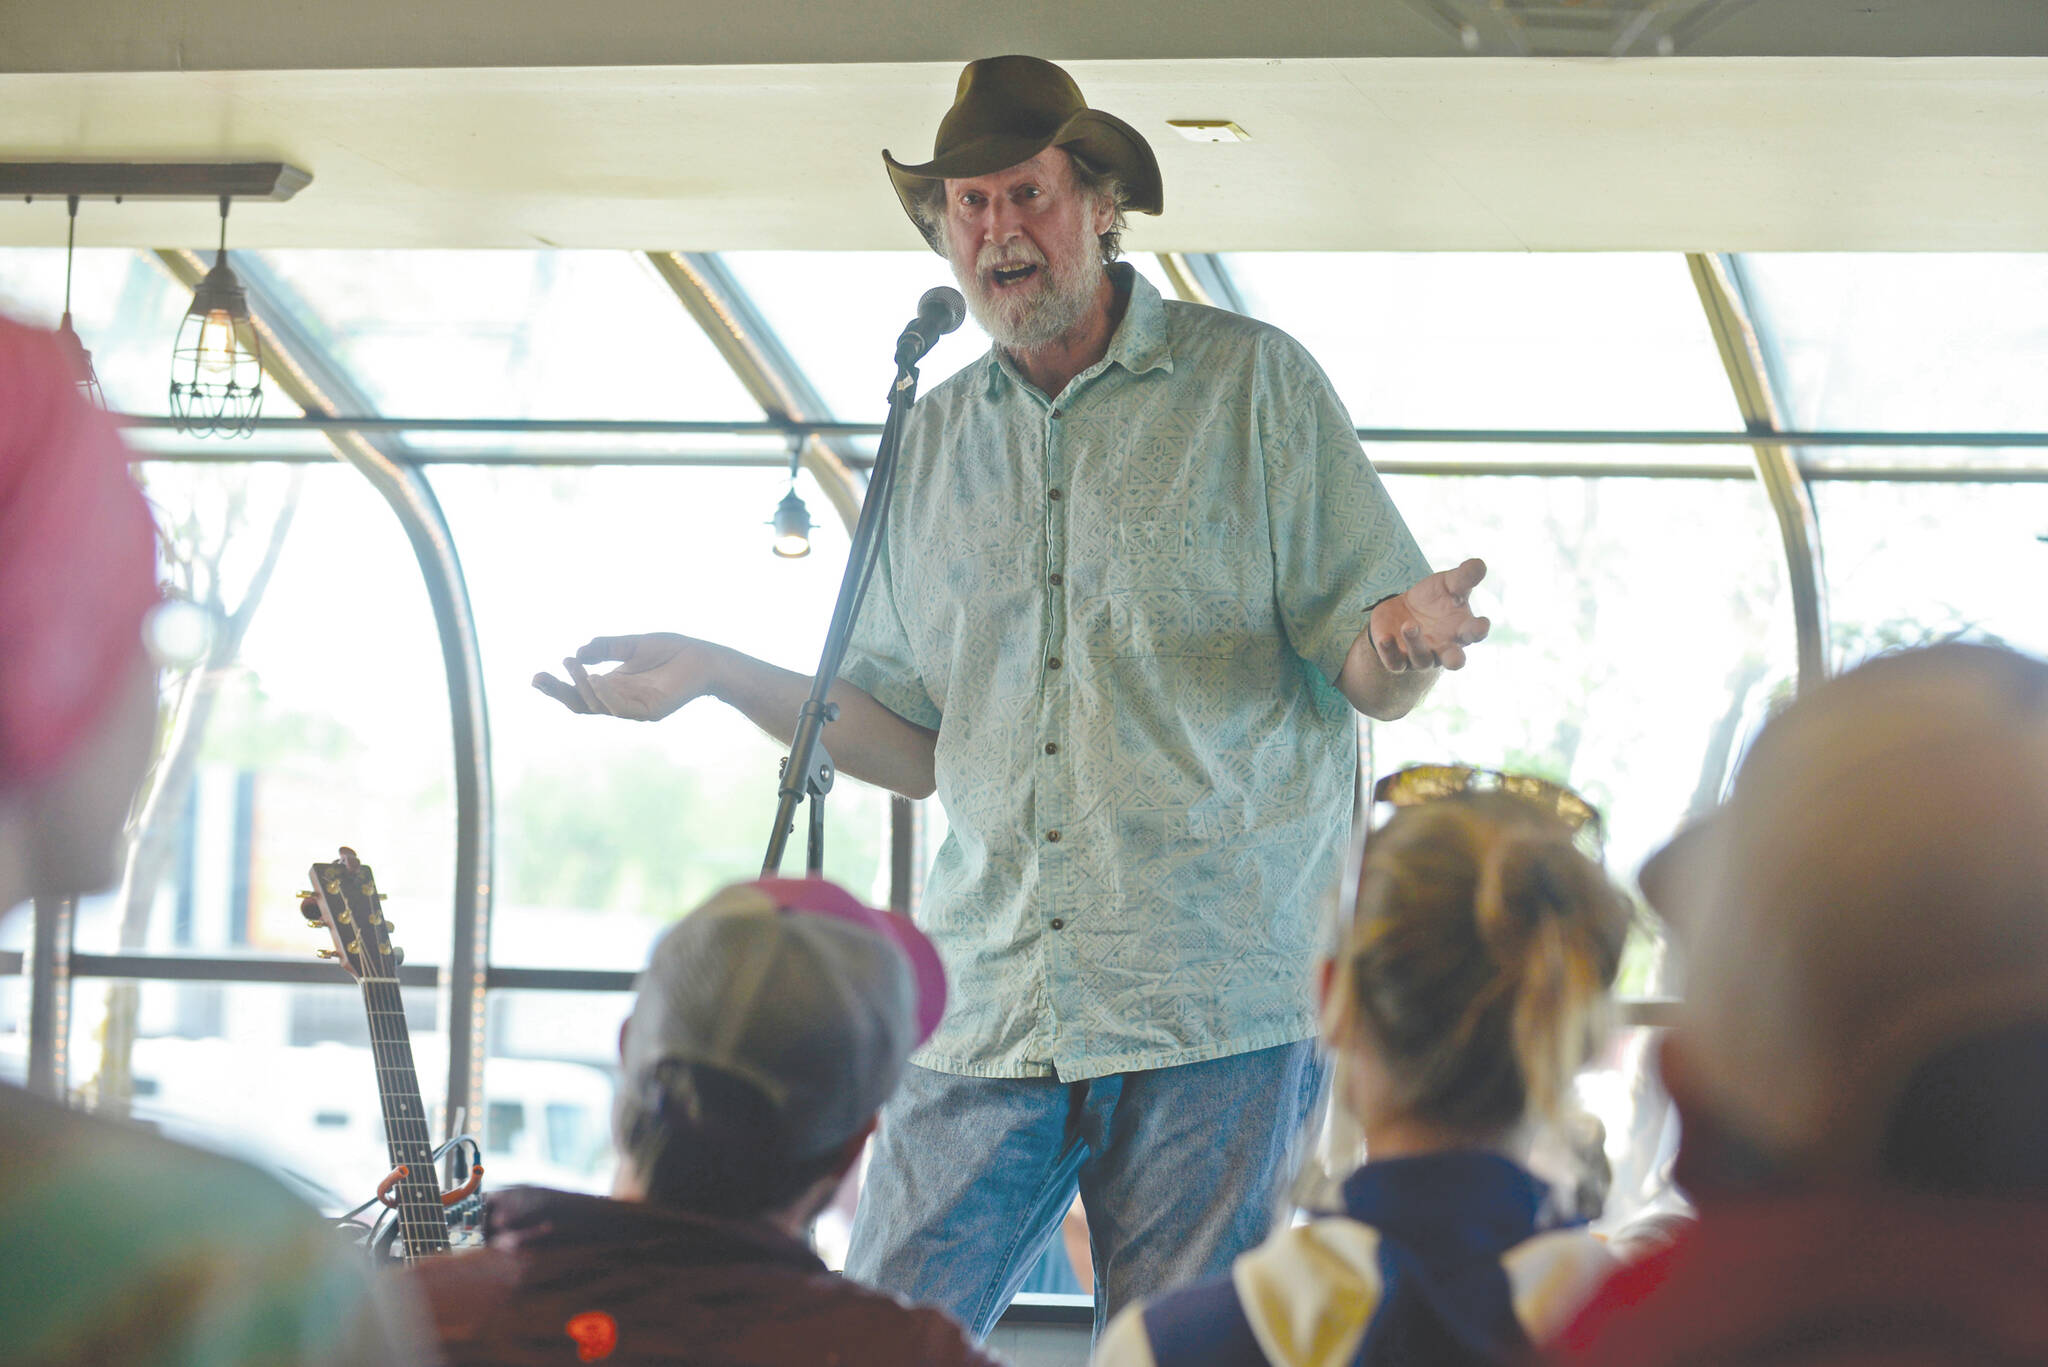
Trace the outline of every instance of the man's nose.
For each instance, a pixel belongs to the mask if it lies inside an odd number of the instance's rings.
[[[997,199],[990,202],[984,226],[984,235],[988,241],[997,244],[1007,243],[1018,236],[1022,219],[1022,210],[1007,199]]]

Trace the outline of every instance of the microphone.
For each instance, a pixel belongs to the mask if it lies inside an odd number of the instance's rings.
[[[965,302],[959,291],[949,286],[939,286],[926,291],[919,299],[917,317],[908,324],[898,339],[895,352],[897,364],[906,368],[915,364],[935,346],[940,337],[957,329],[965,317]]]

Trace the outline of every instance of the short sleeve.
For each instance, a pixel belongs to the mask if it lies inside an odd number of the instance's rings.
[[[1307,355],[1296,349],[1263,399],[1280,436],[1262,447],[1277,598],[1282,621],[1293,649],[1334,685],[1353,642],[1367,626],[1372,605],[1405,590],[1430,572],[1427,562],[1358,441],[1352,420],[1321,371]]]
[[[889,536],[885,536],[838,676],[904,719],[932,731],[940,726],[941,711],[928,694],[915,662],[914,652],[898,608]]]

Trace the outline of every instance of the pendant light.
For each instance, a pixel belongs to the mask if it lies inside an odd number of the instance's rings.
[[[73,327],[71,308],[71,286],[76,222],[81,196],[73,194],[68,196],[69,227],[67,233],[64,306],[58,331],[59,340],[69,355],[79,390],[92,403],[103,410],[107,407],[102,388],[94,370],[90,353]]]
[[[225,237],[230,195],[220,195],[221,233],[215,263],[197,287],[174,345],[169,394],[170,411],[176,430],[193,435],[248,436],[262,408],[262,345],[249,311],[245,289],[225,259]]]
[[[811,553],[810,533],[814,525],[803,501],[796,490],[801,446],[792,447],[790,458],[790,487],[778,505],[770,524],[776,535],[771,549],[776,556],[790,559],[803,558]]]
[[[772,553],[783,558],[801,558],[811,553],[809,534],[813,525],[806,506],[793,486],[778,504],[772,523],[775,533]]]

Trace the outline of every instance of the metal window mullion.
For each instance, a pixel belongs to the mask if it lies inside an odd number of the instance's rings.
[[[715,254],[679,252],[649,252],[646,257],[773,424],[832,422],[830,410],[752,300]],[[866,485],[853,471],[857,453],[846,436],[812,432],[800,437],[799,460],[810,471],[850,533],[857,520]]]
[[[32,944],[27,960],[29,987],[29,1008],[27,1026],[27,1084],[30,1091],[60,1101],[68,1095],[68,1055],[72,977],[72,943],[76,921],[75,898],[36,897],[32,907]]]
[[[1824,567],[1818,521],[1803,472],[1791,445],[1761,441],[1752,444],[1758,476],[1777,521],[1792,595],[1800,690],[1816,685],[1826,678],[1829,648]],[[1687,253],[1686,260],[1745,425],[1756,436],[1778,435],[1784,426],[1756,330],[1724,258],[1704,253]]]
[[[1249,316],[1250,311],[1221,257],[1213,253],[1156,253],[1158,262],[1182,301],[1222,308]]]
[[[337,456],[363,475],[391,507],[412,545],[429,598],[441,643],[451,717],[457,822],[450,980],[449,1064],[446,1120],[451,1127],[457,1114],[481,1114],[485,1029],[485,966],[488,957],[494,836],[488,714],[475,621],[452,533],[430,485],[396,435],[343,431],[330,434]],[[285,288],[258,259],[230,256],[242,279],[263,338],[265,375],[310,414],[333,420],[343,413],[375,415],[369,396],[299,320]],[[188,251],[166,250],[156,256],[185,285],[194,286],[205,270],[198,257]]]

